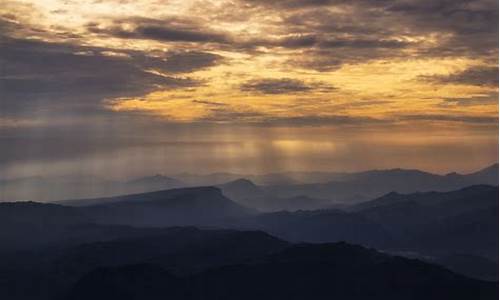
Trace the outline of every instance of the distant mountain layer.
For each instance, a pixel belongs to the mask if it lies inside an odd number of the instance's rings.
[[[173,176],[156,175],[123,181],[109,180],[87,176],[31,177],[0,181],[0,202],[27,201],[51,202],[61,200],[83,198],[98,198],[155,191],[192,186],[219,186],[224,189],[228,196],[246,205],[265,211],[308,209],[317,209],[334,204],[366,201],[393,191],[403,193],[431,191],[448,191],[476,184],[498,185],[498,163],[477,172],[463,175],[455,173],[440,175],[414,170],[395,169],[389,170],[380,170],[352,173],[324,172],[289,172],[258,175],[223,173],[217,173],[205,175],[181,174]],[[242,179],[255,183],[259,191],[246,190],[241,184],[236,184]],[[232,190],[225,185],[230,182],[240,188]]]
[[[276,196],[283,197],[288,197],[304,195],[314,198],[327,199],[334,203],[349,203],[366,201],[383,195],[391,192],[408,193],[431,191],[450,191],[473,185],[481,184],[498,185],[498,164],[489,167],[474,173],[463,175],[455,173],[444,175],[438,175],[415,170],[408,170],[398,169],[366,172],[338,175],[336,180],[324,183],[303,184],[289,185],[277,185],[265,187],[265,191]]]
[[[391,192],[408,193],[434,191],[450,191],[473,185],[481,184],[498,185],[498,166],[497,164],[474,173],[463,175],[454,173],[442,176],[415,170],[407,170],[399,169],[361,172],[357,173],[299,173],[304,180],[312,179],[319,180],[319,183],[300,184],[295,181],[284,184],[260,186],[245,178],[241,178],[219,185],[225,195],[237,202],[264,212],[281,211],[312,210],[330,208],[340,208],[353,203],[358,203],[378,197]],[[331,180],[325,180],[330,176]]]
[[[237,202],[264,212],[285,210],[289,211],[304,210],[312,210],[329,206],[330,202],[326,200],[313,198],[306,196],[278,197],[268,192],[263,188],[256,185],[248,179],[238,179],[237,180],[225,183],[219,186],[225,195]]]
[[[497,299],[499,285],[466,278],[439,267],[418,261],[386,255],[366,248],[340,243],[335,244],[311,245],[306,244],[293,246],[282,251],[247,263],[211,269],[185,277],[178,277],[154,264],[139,264],[109,268],[99,268],[80,279],[65,299],[69,300],[92,299],[142,299],[146,300],[167,299],[242,299],[288,299],[440,299]]]

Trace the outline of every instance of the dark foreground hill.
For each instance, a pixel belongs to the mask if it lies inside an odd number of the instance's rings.
[[[440,267],[414,260],[382,254],[376,251],[343,243],[318,245],[303,244],[290,247],[280,252],[247,263],[216,268],[187,276],[176,276],[154,264],[140,264],[108,268],[99,268],[87,274],[76,284],[65,299],[69,300],[92,299],[150,300],[169,299],[198,299],[211,300],[238,299],[242,300],[259,299],[265,300],[288,299],[415,299],[498,299],[498,284],[470,279],[453,273]]]
[[[4,253],[0,262],[0,299],[19,300],[45,300],[60,299],[85,274],[97,268],[110,267],[118,267],[130,264],[154,264],[174,274],[180,275],[191,274],[213,268],[234,264],[240,264],[280,251],[289,246],[287,242],[275,238],[263,232],[253,231],[215,230],[202,230],[191,227],[179,227],[163,229],[138,229],[123,227],[109,227],[100,226],[101,241],[83,243],[76,245],[63,245],[59,243],[51,247],[35,250]]]

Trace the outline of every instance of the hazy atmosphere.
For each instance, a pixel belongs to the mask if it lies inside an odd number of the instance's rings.
[[[111,179],[156,174],[228,172],[259,173],[290,171],[352,171],[393,168],[416,168],[439,173],[475,171],[498,161],[498,2],[494,0],[462,1],[336,1],[182,0],[18,1],[2,0],[0,7],[0,159],[1,179],[46,175],[97,175]]]
[[[499,300],[499,17],[499,0],[7,0],[0,0],[0,300],[371,300]]]

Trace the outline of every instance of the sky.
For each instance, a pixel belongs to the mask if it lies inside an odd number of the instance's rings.
[[[353,0],[100,0],[82,1],[64,0],[0,1],[0,178],[46,175],[90,174],[113,178],[151,174],[230,172],[260,173],[288,171],[352,171],[401,167],[416,168],[439,173],[473,171],[498,161],[498,0]]]

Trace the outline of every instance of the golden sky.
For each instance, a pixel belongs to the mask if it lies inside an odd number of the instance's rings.
[[[448,0],[385,0],[381,1],[301,0],[93,0],[89,1],[51,0],[22,1],[0,0],[0,59],[3,66],[0,77],[3,93],[0,129],[6,137],[55,135],[54,140],[69,141],[68,133],[54,128],[73,128],[83,134],[101,156],[111,155],[107,147],[101,152],[102,140],[139,138],[141,144],[162,140],[181,142],[199,141],[240,143],[237,149],[216,150],[205,160],[216,159],[224,152],[219,165],[206,168],[249,169],[236,161],[248,158],[252,163],[251,171],[271,171],[259,166],[276,156],[283,158],[279,165],[272,165],[271,169],[358,169],[399,166],[424,168],[432,171],[469,170],[497,160],[498,137],[498,2],[491,0],[452,1]],[[9,169],[54,159],[31,152],[26,157],[7,153],[3,162]],[[373,155],[356,154],[356,164],[347,155],[358,145],[373,145]],[[387,156],[395,153],[400,159],[391,161]],[[467,163],[460,159],[465,155],[472,157]],[[67,158],[64,151],[55,158]],[[124,148],[131,148],[129,139]]]

